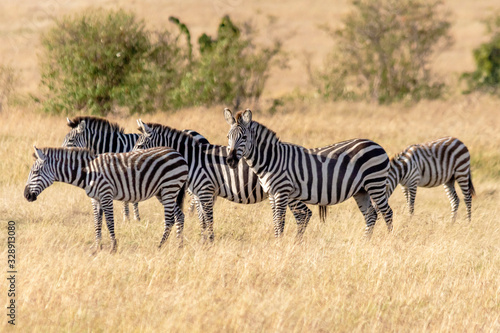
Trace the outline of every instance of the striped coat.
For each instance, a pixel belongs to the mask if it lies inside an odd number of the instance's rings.
[[[224,113],[226,120],[231,127],[228,134],[229,152],[228,165],[235,168],[243,157],[250,167],[258,176],[265,190],[269,192],[276,238],[282,234],[284,227],[286,205],[292,200],[317,205],[334,205],[353,196],[366,220],[366,236],[371,235],[377,216],[377,211],[372,205],[372,200],[384,216],[388,229],[392,231],[392,211],[387,202],[386,189],[386,180],[389,167],[389,159],[383,148],[370,140],[360,139],[349,140],[322,148],[310,149],[280,141],[275,133],[263,125],[252,120],[251,110],[237,113],[234,118],[230,109],[225,109]],[[300,238],[304,230],[305,226],[297,231]]]
[[[411,145],[395,156],[391,159],[388,180],[388,195],[390,196],[398,184],[401,184],[404,194],[406,198],[410,214],[414,214],[414,206],[417,189],[417,187],[424,187],[429,188],[443,185],[451,204],[451,219],[455,222],[459,203],[459,199],[455,189],[455,181],[457,182],[463,194],[467,209],[467,217],[470,222],[471,218],[471,208],[472,196],[476,193],[471,179],[470,160],[470,154],[465,144],[456,138],[452,137],[445,137],[427,143]]]
[[[160,244],[160,248],[168,237],[175,220],[177,225],[178,236],[181,241],[181,236],[184,218],[180,205],[188,171],[187,164],[180,154],[171,148],[155,148],[139,152],[96,155],[87,149],[75,148],[43,148],[39,149],[35,148],[35,161],[29,175],[24,194],[27,201],[35,201],[40,193],[55,181],[63,182],[77,186],[85,190],[86,194],[92,199],[94,210],[94,217],[96,237],[96,250],[100,249],[102,218],[104,212],[112,243],[112,252],[116,251],[116,241],[114,231],[113,200],[132,202],[139,202],[155,196],[164,205],[165,225],[164,232]]]
[[[227,164],[227,147],[218,145],[202,144],[185,133],[163,125],[143,122],[138,120],[139,130],[143,133],[137,141],[135,149],[141,149],[162,146],[173,147],[183,155],[189,166],[188,187],[199,200],[198,210],[203,238],[208,237],[210,241],[214,239],[213,224],[213,206],[215,198],[219,196],[234,202],[244,204],[252,204],[263,201],[267,196],[260,183],[257,176],[252,172],[246,163],[240,163],[236,169],[229,168]],[[288,205],[299,225],[307,224],[312,214],[304,203],[291,200]]]

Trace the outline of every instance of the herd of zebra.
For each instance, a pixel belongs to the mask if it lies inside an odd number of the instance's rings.
[[[392,230],[393,213],[388,203],[389,198],[398,184],[402,185],[410,213],[413,214],[417,187],[433,187],[443,184],[451,204],[452,220],[456,219],[459,201],[454,185],[456,180],[462,192],[467,209],[467,219],[471,220],[471,199],[475,192],[471,179],[469,150],[461,141],[450,136],[422,144],[411,145],[390,159],[384,149],[378,144],[368,139],[352,139],[321,148],[309,149],[293,144],[280,141],[275,132],[252,119],[252,112],[248,109],[233,115],[229,109],[224,109],[224,117],[229,125],[228,146],[214,145],[200,134],[191,130],[178,130],[161,124],[138,122],[140,133],[124,133],[123,128],[103,118],[89,116],[67,119],[70,130],[59,148],[35,148],[34,160],[23,195],[29,201],[34,201],[41,192],[55,181],[63,182],[83,188],[92,201],[95,227],[95,250],[101,250],[102,219],[104,214],[112,243],[111,252],[116,251],[117,245],[114,231],[113,200],[123,201],[124,220],[129,218],[128,203],[134,203],[134,219],[140,219],[137,203],[155,196],[164,205],[164,230],[159,247],[164,243],[175,224],[178,241],[182,246],[184,219],[182,204],[186,189],[192,196],[191,204],[197,210],[203,239],[213,241],[213,206],[217,196],[240,204],[254,204],[269,198],[273,214],[274,232],[277,238],[283,233],[287,205],[295,217],[297,225],[297,238],[301,238],[312,215],[306,204],[319,205],[320,219],[326,220],[326,206],[336,204],[353,197],[366,221],[365,236],[371,236],[379,211],[385,220],[388,230]]]

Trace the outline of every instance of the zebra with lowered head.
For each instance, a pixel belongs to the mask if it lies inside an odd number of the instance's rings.
[[[140,134],[134,133],[124,133],[124,129],[117,124],[111,122],[106,119],[92,116],[81,116],[71,120],[67,118],[68,125],[71,129],[65,137],[62,146],[65,147],[76,147],[87,148],[93,151],[97,154],[106,153],[121,153],[131,151]],[[183,130],[188,134],[201,143],[208,143],[208,141],[200,134],[192,130]],[[129,215],[128,202],[123,202],[123,209],[124,219],[128,219]],[[134,219],[140,220],[138,204],[134,202],[133,206],[134,210]],[[196,198],[193,198],[191,206],[196,202]]]
[[[189,166],[188,187],[197,198],[198,202],[197,208],[200,221],[202,237],[212,241],[214,237],[213,226],[213,208],[215,197],[219,196],[234,202],[244,204],[252,204],[263,201],[267,196],[257,177],[244,162],[238,164],[235,169],[229,168],[227,162],[227,147],[209,144],[202,144],[183,132],[163,125],[151,123],[144,123],[138,119],[139,130],[143,133],[137,141],[134,150],[162,146],[169,146],[180,152],[186,160]],[[288,204],[300,229],[306,226],[312,214],[304,203],[290,199]]]
[[[35,201],[40,193],[55,181],[63,182],[77,186],[85,190],[87,195],[92,199],[95,227],[95,251],[101,250],[101,237],[102,217],[104,213],[112,244],[111,252],[116,252],[117,244],[114,231],[113,200],[118,200],[128,202],[138,202],[156,196],[164,207],[164,231],[159,247],[161,247],[168,237],[174,222],[177,227],[177,236],[182,245],[182,234],[184,219],[181,207],[188,170],[186,162],[178,152],[170,148],[162,147],[137,152],[121,153],[109,153],[97,155],[85,148],[43,148],[39,149],[35,147],[35,161],[30,171],[24,194],[25,198],[29,201]]]
[[[385,151],[380,145],[365,139],[356,139],[345,141],[321,148],[309,149],[293,144],[282,142],[273,131],[252,119],[252,112],[248,109],[233,116],[232,112],[227,107],[224,111],[225,119],[231,127],[228,134],[229,151],[227,161],[230,167],[235,168],[241,159],[245,160],[253,171],[257,174],[264,188],[269,194],[273,216],[275,236],[281,236],[285,221],[286,205],[292,200],[318,205],[332,205],[342,202],[351,197],[355,199],[360,210],[364,216],[366,223],[365,236],[371,236],[377,217],[377,211],[372,204],[372,200],[382,213],[390,232],[392,228],[392,211],[387,201],[386,190],[386,180],[389,167],[389,159]]]
[[[63,142],[62,147],[73,147],[88,148],[97,154],[108,153],[122,153],[131,151],[139,135],[136,133],[124,133],[124,129],[117,124],[109,122],[107,119],[91,116],[80,116],[71,120],[67,117],[67,124],[71,129],[65,137]],[[129,219],[129,209],[128,202],[123,202],[123,210],[124,220]],[[139,221],[140,217],[137,203],[133,203],[134,218]]]
[[[417,187],[425,187],[429,188],[444,185],[445,190],[451,205],[451,220],[455,222],[459,203],[459,199],[455,187],[455,181],[457,182],[464,196],[464,200],[467,208],[467,217],[470,223],[471,217],[471,208],[472,196],[476,193],[471,179],[470,160],[470,154],[465,144],[458,139],[453,137],[444,137],[427,143],[410,145],[390,160],[390,168],[388,178],[388,197],[392,194],[397,185],[401,184],[407,203],[410,215],[413,215]]]

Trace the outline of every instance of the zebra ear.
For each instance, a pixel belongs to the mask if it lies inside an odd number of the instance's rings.
[[[84,131],[86,126],[86,124],[85,120],[83,120],[78,124],[77,131],[80,133]]]
[[[34,152],[35,157],[39,159],[44,160],[46,159],[46,155],[41,151],[43,150],[38,149],[34,144],[33,148],[34,146],[35,154]]]
[[[67,125],[72,128],[75,128],[77,125],[78,124],[68,118],[67,119]]]
[[[250,109],[246,109],[242,114],[240,118],[239,119],[241,124],[248,126],[252,120],[252,113]]]
[[[152,129],[140,119],[138,119],[137,122],[139,126],[139,131],[144,134],[150,134],[152,131]]]
[[[138,131],[143,134],[144,134],[144,130],[142,125],[143,123],[141,119],[137,119]]]
[[[236,123],[236,121],[231,112],[230,109],[226,108],[224,110],[224,116],[227,123],[232,126],[232,125]]]

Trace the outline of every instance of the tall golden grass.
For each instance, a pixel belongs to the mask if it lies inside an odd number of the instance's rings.
[[[364,221],[353,200],[331,207],[327,223],[319,223],[316,207],[302,243],[295,244],[296,224],[288,212],[284,237],[278,241],[273,238],[271,211],[268,202],[247,206],[219,199],[215,206],[215,242],[207,245],[200,242],[197,217],[187,216],[185,228],[185,246],[180,250],[172,236],[161,251],[156,250],[162,231],[162,209],[158,202],[151,200],[140,204],[143,222],[121,221],[120,204],[115,208],[118,253],[110,256],[108,234],[104,232],[105,249],[96,256],[89,255],[94,236],[90,202],[81,189],[64,184],[55,184],[43,192],[35,203],[28,203],[23,197],[23,189],[32,161],[32,144],[57,147],[68,130],[64,117],[47,116],[21,109],[3,117],[0,129],[0,184],[3,239],[6,235],[6,220],[17,222],[18,287],[18,326],[26,331],[280,331],[442,331],[493,332],[500,330],[500,262],[499,189],[500,162],[498,148],[500,141],[497,101],[491,97],[469,96],[446,102],[425,102],[413,107],[381,107],[363,103],[299,103],[273,116],[257,111],[253,118],[276,130],[282,139],[310,147],[323,145],[354,137],[371,137],[393,154],[410,144],[448,135],[458,136],[469,146],[473,162],[473,180],[478,194],[473,201],[473,223],[466,222],[464,204],[460,205],[458,222],[450,223],[450,206],[442,187],[418,190],[415,215],[409,219],[401,191],[396,191],[389,201],[395,213],[395,233],[388,235],[383,221],[378,220],[372,241],[363,241]],[[146,121],[160,122],[178,128],[195,128],[214,143],[225,144],[227,129],[221,108],[193,109],[167,115],[161,113],[141,117]],[[111,118],[134,132],[135,118]],[[6,261],[7,250],[3,245],[0,256]],[[8,327],[6,318],[0,322],[2,330]]]
[[[320,224],[316,209],[301,244],[295,244],[296,223],[288,212],[284,237],[278,241],[273,238],[271,210],[267,202],[244,207],[219,198],[215,206],[215,242],[203,245],[199,236],[200,230],[196,216],[186,216],[184,248],[179,249],[172,236],[161,251],[156,250],[162,233],[162,207],[154,199],[140,204],[142,222],[122,221],[119,204],[115,209],[118,253],[110,256],[108,233],[103,231],[105,250],[95,256],[90,256],[94,235],[90,202],[82,190],[65,184],[55,184],[43,192],[35,203],[27,203],[22,194],[32,161],[32,146],[59,146],[68,130],[65,118],[37,113],[30,103],[13,107],[0,115],[0,229],[2,269],[7,272],[7,220],[17,221],[17,326],[23,331],[35,332],[84,331],[148,332],[167,331],[248,332],[389,331],[500,332],[500,228],[499,223],[500,169],[500,117],[497,99],[481,95],[454,96],[445,101],[422,102],[415,106],[379,106],[368,103],[301,101],[286,104],[274,116],[257,110],[253,118],[273,128],[283,140],[313,148],[356,137],[367,137],[381,144],[391,156],[408,145],[448,135],[457,136],[470,148],[476,196],[473,200],[472,223],[467,223],[462,201],[457,222],[450,224],[450,206],[442,187],[418,190],[415,215],[410,219],[400,190],[389,199],[395,214],[393,234],[389,235],[380,219],[370,242],[363,241],[364,221],[353,200],[329,208],[328,223]],[[207,3],[194,0],[176,2],[113,0],[102,3],[102,7],[133,9],[151,27],[165,28],[168,15],[176,15],[189,25],[194,37],[203,32],[215,32],[219,18],[226,13],[240,22],[251,18],[260,26],[270,14],[278,17],[275,27],[260,32],[262,43],[273,37],[282,38],[291,58],[289,70],[272,72],[264,99],[308,87],[302,60],[306,51],[317,66],[329,50],[332,41],[318,30],[318,25],[330,22],[335,27],[348,2],[308,1],[215,1]],[[39,78],[36,56],[39,51],[38,36],[57,18],[93,5],[90,1],[43,1],[23,0],[0,5],[0,52],[3,64],[21,71],[22,92],[36,92]],[[432,64],[447,82],[455,82],[459,72],[473,69],[471,50],[484,40],[484,28],[480,21],[499,5],[496,0],[460,0],[447,2],[456,22],[452,31],[457,43]],[[220,106],[141,116],[143,120],[197,130],[215,144],[226,144],[227,129]],[[111,119],[135,132],[135,118],[114,115]],[[0,304],[7,306],[7,281],[0,284]],[[0,331],[8,330],[7,315],[0,322]]]

